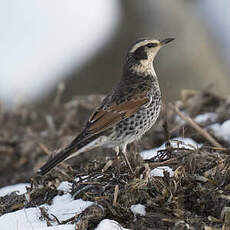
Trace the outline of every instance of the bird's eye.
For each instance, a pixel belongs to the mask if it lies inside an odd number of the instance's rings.
[[[157,43],[150,43],[148,44],[147,45],[148,48],[156,47],[157,45]]]

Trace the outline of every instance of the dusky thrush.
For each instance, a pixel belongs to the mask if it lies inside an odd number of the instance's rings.
[[[139,139],[151,128],[159,116],[161,105],[161,93],[157,77],[153,67],[153,61],[160,48],[175,39],[171,38],[168,38],[163,40],[158,40],[144,39],[136,41],[129,49],[126,58],[121,79],[104,99],[101,104],[92,114],[88,120],[83,130],[68,146],[61,150],[53,157],[48,160],[38,171],[39,175],[44,175],[59,163],[66,159],[68,159],[78,155],[83,152],[87,151],[100,146],[113,148],[118,154],[120,150],[124,155],[126,163],[132,172],[132,169],[126,155],[126,150],[127,144]]]

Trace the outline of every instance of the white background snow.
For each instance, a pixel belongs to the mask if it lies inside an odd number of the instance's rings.
[[[66,72],[71,72],[71,68],[80,66],[96,53],[109,39],[116,31],[120,16],[120,8],[119,1],[113,0],[99,0],[95,1],[89,0],[80,1],[72,0],[65,1],[61,0],[50,0],[46,1],[28,0],[11,0],[7,1],[0,1],[0,29],[1,33],[0,40],[0,61],[1,65],[0,72],[0,100],[6,101],[6,104],[13,103],[20,101],[26,102],[30,101],[40,95],[44,95],[50,87],[56,85],[58,80],[62,79]]]

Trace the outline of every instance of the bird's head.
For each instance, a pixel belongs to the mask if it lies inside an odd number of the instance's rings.
[[[146,65],[151,64],[152,66],[152,63],[156,55],[160,49],[162,47],[166,44],[174,40],[174,38],[166,38],[168,39],[158,40],[144,39],[136,41],[130,48],[128,51],[127,58],[128,65],[129,64],[133,65],[138,64],[144,64]]]

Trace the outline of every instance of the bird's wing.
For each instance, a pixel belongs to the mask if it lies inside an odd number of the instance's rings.
[[[110,104],[106,104],[101,107],[98,108],[90,117],[86,128],[88,133],[93,135],[104,131],[109,128],[115,124],[120,122],[123,119],[130,117],[144,105],[149,103],[150,100],[146,93],[142,93],[144,94],[139,94],[124,102],[119,104],[114,103]]]

